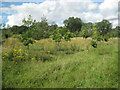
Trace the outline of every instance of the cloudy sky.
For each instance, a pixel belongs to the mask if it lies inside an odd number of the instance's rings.
[[[0,7],[1,9],[0,17],[1,23],[5,23],[10,25],[11,26],[16,25],[20,25],[22,24],[22,20],[25,16],[26,18],[31,14],[34,20],[35,19],[38,21],[40,21],[43,16],[43,15],[47,18],[49,23],[50,23],[54,21],[59,25],[63,25],[63,21],[68,18],[72,16],[81,18],[83,22],[97,22],[102,20],[105,19],[109,20],[113,25],[113,27],[117,26],[118,24],[118,1],[120,0],[2,0],[1,3]]]

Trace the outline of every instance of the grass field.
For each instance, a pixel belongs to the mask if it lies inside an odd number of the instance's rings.
[[[8,38],[3,44],[3,60],[2,64],[3,84],[3,88],[118,88],[118,39],[110,39],[109,42],[98,42],[98,44],[97,48],[94,48],[90,46],[90,40],[92,39],[87,39],[75,38],[73,39],[69,42],[62,41],[60,44],[56,44],[53,40],[49,39],[45,39],[37,41],[32,45],[30,45],[30,49],[28,50],[19,40],[11,38]],[[14,48],[19,58],[10,56],[11,50],[13,48]],[[18,55],[17,51],[21,51],[19,52],[24,54],[22,54]],[[17,60],[24,60],[22,61],[16,61]],[[7,55],[5,57],[5,54],[9,54]],[[21,56],[19,55],[25,55],[23,56],[19,57]],[[18,59],[14,60],[14,58]]]

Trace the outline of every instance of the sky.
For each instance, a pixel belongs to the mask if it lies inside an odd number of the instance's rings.
[[[23,18],[28,18],[29,15],[32,15],[32,18],[38,21],[42,20],[41,19],[41,17],[45,16],[48,20],[48,22],[49,24],[53,22],[53,21],[59,25],[59,26],[63,26],[63,22],[64,20],[69,18],[70,17],[77,17],[81,18],[83,22],[91,22],[93,23],[101,21],[104,19],[106,19],[110,21],[114,27],[118,26],[118,1],[120,0],[0,0],[0,11],[1,9],[0,16],[0,23],[6,23],[6,25],[9,24],[10,26],[17,25],[22,25],[22,22]]]

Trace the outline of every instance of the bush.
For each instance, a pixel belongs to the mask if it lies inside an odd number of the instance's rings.
[[[9,52],[2,53],[4,54],[2,56],[3,60],[4,61],[12,61],[16,64],[17,64],[21,61],[25,61],[26,60],[26,56],[29,55],[24,51],[26,50],[18,49],[13,49]]]
[[[26,47],[27,45],[29,50],[29,45],[34,43],[34,39],[30,38],[26,38],[28,39],[23,40],[23,43]]]
[[[97,48],[97,44],[95,40],[94,42],[92,39],[91,44],[94,48]]]
[[[61,29],[58,28],[52,32],[54,33],[49,37],[51,38],[56,42],[58,43],[61,42],[62,38],[62,34],[60,32]]]
[[[65,33],[64,37],[65,41],[71,41],[70,37],[71,38],[73,38],[74,34],[73,36],[73,32],[72,34],[69,30]]]

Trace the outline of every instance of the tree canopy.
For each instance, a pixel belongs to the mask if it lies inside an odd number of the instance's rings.
[[[41,20],[37,21],[33,19],[31,15],[28,16],[30,17],[22,19],[23,25],[19,26],[15,25],[11,27],[5,28],[7,27],[4,27],[0,30],[2,30],[2,36],[3,38],[7,38],[13,36],[20,35],[23,39],[27,38],[31,38],[36,40],[45,39],[43,38],[48,38],[53,35],[57,35],[56,34],[61,37],[63,37],[67,40],[69,41],[71,37],[79,37],[81,36],[85,38],[90,37],[99,41],[100,40],[107,40],[107,38],[114,37],[118,37],[118,35],[120,36],[118,33],[120,32],[120,27],[118,26],[117,26],[114,28],[112,28],[112,24],[107,20],[103,19],[102,21],[94,23],[88,22],[89,23],[82,22],[82,20],[80,18],[76,17],[69,17],[68,19],[64,20],[64,26],[59,26],[54,22],[51,23],[53,24],[48,24],[48,21],[46,17],[42,17]]]
[[[98,25],[96,26],[98,31],[99,31],[100,35],[104,36],[103,37],[108,33],[110,32],[112,28],[112,24],[107,20],[103,19],[105,20],[100,21],[102,22],[95,23]]]
[[[76,31],[80,32],[81,31],[82,23],[83,23],[81,19],[79,18],[69,17],[68,19],[64,20],[64,25],[72,32],[78,32]]]

